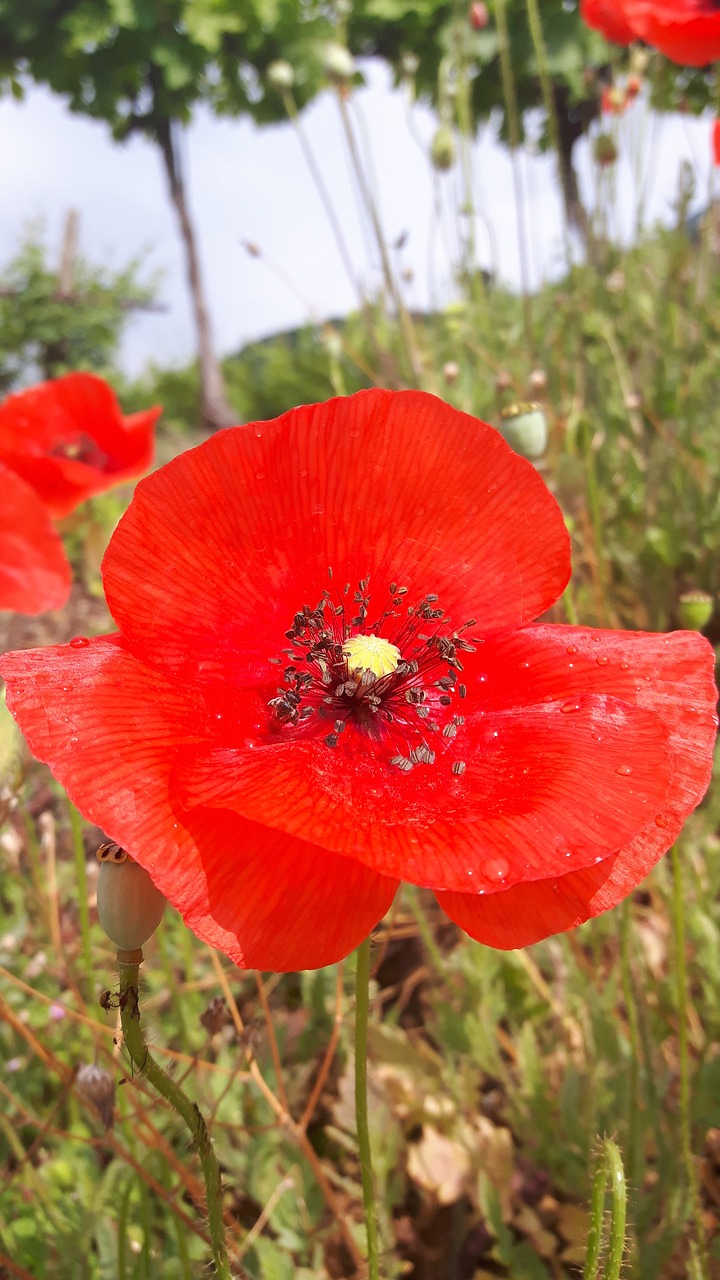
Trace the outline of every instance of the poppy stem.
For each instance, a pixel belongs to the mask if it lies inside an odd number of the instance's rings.
[[[671,850],[672,874],[672,910],[675,951],[676,992],[678,1020],[679,1098],[681,1145],[696,1239],[690,1243],[692,1274],[695,1280],[706,1280],[708,1272],[705,1251],[705,1238],[697,1170],[692,1149],[692,1125],[689,1046],[688,1039],[688,990],[685,943],[685,906],[682,861],[679,847],[676,843]]]
[[[142,1032],[138,988],[140,960],[126,961],[118,958],[120,978],[119,997],[124,1042],[138,1075],[144,1076],[178,1114],[190,1130],[200,1161],[205,1183],[208,1225],[217,1280],[232,1280],[225,1240],[222,1201],[222,1189],[220,1173],[206,1124],[198,1108],[150,1054]]]
[[[368,1280],[379,1280],[379,1257],[376,1203],[374,1192],[371,1148],[368,1117],[367,1067],[369,997],[370,959],[370,941],[369,937],[357,948],[355,1030],[355,1106],[357,1135],[367,1236]]]

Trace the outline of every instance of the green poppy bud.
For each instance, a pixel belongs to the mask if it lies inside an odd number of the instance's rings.
[[[714,607],[713,598],[708,594],[699,590],[692,590],[680,596],[678,604],[678,615],[683,628],[698,631],[702,631],[710,620]]]
[[[454,165],[456,152],[454,136],[450,126],[442,125],[437,130],[432,141],[430,154],[432,163],[435,169],[441,171],[447,171]]]
[[[275,60],[267,67],[267,80],[270,85],[279,92],[289,91],[293,88],[295,81],[295,73],[293,68],[290,63],[284,60]]]
[[[130,858],[118,845],[112,843],[101,846],[97,854],[100,865],[97,887],[97,905],[100,921],[108,936],[120,951],[129,952],[139,951],[159,926],[166,904],[165,896],[156,888],[147,872]]]
[[[500,432],[507,442],[517,453],[529,459],[537,459],[544,453],[548,440],[548,428],[546,416],[540,405],[534,402],[517,402],[507,406],[501,412]]]

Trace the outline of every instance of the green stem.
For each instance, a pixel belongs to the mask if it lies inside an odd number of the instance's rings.
[[[551,142],[557,158],[558,166],[562,167],[562,156],[559,123],[548,57],[543,33],[538,0],[525,0],[531,37],[535,52]],[[570,261],[571,253],[567,222],[565,219],[564,225],[565,245],[568,262]]]
[[[625,1246],[627,1199],[626,1181],[620,1151],[614,1142],[607,1139],[602,1142],[599,1160],[593,1180],[591,1200],[591,1218],[583,1276],[583,1280],[596,1280],[605,1236],[605,1209],[606,1189],[609,1181],[611,1212],[603,1280],[619,1280]]]
[[[506,4],[507,0],[496,0],[494,5],[502,88],[505,105],[512,164],[512,172],[515,195],[518,247],[523,303],[525,335],[528,355],[532,358],[533,346],[532,311],[530,297],[529,266],[524,213],[525,205],[522,179],[519,163],[519,150],[521,142],[520,116],[513,70]]]
[[[379,1280],[379,1255],[376,1205],[374,1192],[371,1147],[368,1118],[367,1073],[370,955],[370,940],[368,936],[357,950],[355,1033],[355,1102],[357,1135],[367,1236],[368,1268],[368,1280]]]
[[[699,1280],[707,1280],[707,1269],[704,1254],[704,1234],[697,1172],[692,1151],[690,1071],[688,1028],[687,976],[685,946],[685,906],[683,892],[682,864],[679,847],[674,845],[671,852],[673,889],[672,896],[672,907],[675,956],[676,992],[678,1020],[679,1087],[680,1131],[682,1152],[695,1227],[696,1239],[691,1242],[691,1274]]]
[[[94,972],[90,931],[90,923],[88,899],[87,867],[83,837],[83,824],[81,816],[72,804],[68,801],[68,807],[72,836],[75,866],[78,885],[77,898],[83,953],[85,983],[89,983]]]
[[[197,1106],[159,1065],[151,1056],[142,1033],[138,993],[139,963],[122,961],[118,956],[120,979],[120,1007],[124,1041],[131,1059],[139,1075],[143,1075],[179,1115],[189,1129],[199,1156],[205,1182],[208,1222],[216,1275],[221,1280],[232,1280],[225,1241],[220,1172],[205,1122]]]

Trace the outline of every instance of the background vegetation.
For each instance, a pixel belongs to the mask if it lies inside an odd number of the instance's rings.
[[[573,191],[564,119],[622,148],[620,115],[600,116],[601,81],[624,90],[628,73],[642,76],[641,103],[703,108],[715,92],[712,77],[613,50],[583,28],[572,5],[543,3],[543,46],[533,40],[525,0],[489,4],[488,25],[475,29],[464,6],[428,0],[360,0],[351,7],[257,0],[242,8],[206,0],[164,5],[166,26],[156,31],[159,0],[65,4],[50,37],[51,0],[29,6],[0,1],[0,39],[6,83],[20,91],[23,73],[45,80],[122,133],[148,103],[140,76],[162,75],[145,129],[181,124],[204,93],[222,110],[249,110],[261,120],[294,114],[332,75],[340,113],[353,91],[355,69],[327,58],[326,40],[389,58],[436,106],[449,164],[462,202],[475,200],[468,146],[478,121],[498,107],[509,144],[520,145],[525,108],[544,109],[544,140],[557,143],[569,225],[581,229],[586,254],[570,250],[561,280],[532,295],[509,293],[478,272],[468,213],[458,213],[456,291],[446,307],[423,317],[408,311],[403,275],[379,231],[370,188],[359,183],[361,209],[383,264],[383,288],[353,314],[254,344],[222,362],[222,393],[237,421],[273,416],[292,405],[373,385],[419,385],[508,430],[501,412],[517,401],[534,401],[547,421],[547,444],[535,460],[566,513],[574,544],[575,579],[553,619],[657,630],[683,624],[686,592],[717,594],[720,533],[717,380],[720,334],[717,218],[712,209],[692,235],[686,225],[693,173],[684,174],[673,228],[642,230],[627,250],[609,238],[616,196],[599,161],[593,205]],[[629,1201],[625,1273],[641,1280],[709,1280],[720,1275],[720,944],[718,799],[715,793],[692,819],[676,850],[619,911],[522,953],[495,953],[468,941],[420,893],[405,891],[375,939],[370,1066],[373,1133],[385,1274],[424,1280],[555,1280],[584,1274],[592,1174],[601,1138],[614,1135],[624,1155]],[[118,1010],[100,1008],[99,993],[114,986],[114,957],[94,913],[97,830],[86,827],[44,769],[30,762],[4,714],[0,736],[0,1276],[60,1280],[193,1280],[207,1274],[208,1251],[199,1168],[177,1121],[132,1074],[118,1039]],[[202,945],[170,913],[147,951],[143,1007],[154,1050],[209,1115],[225,1181],[225,1214],[236,1272],[260,1280],[339,1280],[360,1272],[363,1236],[352,1102],[352,959],[332,970],[281,977],[240,972]],[[0,277],[0,380],[4,389],[76,366],[111,373],[128,410],[163,402],[160,460],[199,440],[208,429],[207,366],[150,370],[132,386],[116,367],[117,342],[130,308],[154,301],[138,263],[111,277],[77,255],[70,293],[34,235]],[[109,628],[99,585],[99,557],[128,494],[96,498],[65,529],[77,581],[69,608],[38,620],[4,619],[4,649]],[[292,66],[293,85],[263,79],[278,58]],[[86,87],[121,53],[100,97]],[[503,15],[507,23],[510,77],[502,77]],[[612,1274],[606,1245],[599,1274]],[[138,71],[131,88],[118,67]]]

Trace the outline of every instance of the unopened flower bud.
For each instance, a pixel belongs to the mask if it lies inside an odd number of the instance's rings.
[[[544,453],[548,439],[548,429],[546,417],[541,407],[534,402],[517,402],[501,410],[501,420],[500,431],[507,443],[519,454],[529,459],[537,459]]]
[[[100,865],[97,886],[97,905],[100,921],[108,936],[118,949],[128,953],[140,950],[159,926],[166,903],[164,895],[156,888],[147,872],[115,844],[107,844],[100,847],[97,854]]]
[[[547,375],[544,369],[540,368],[536,368],[531,372],[529,380],[530,387],[533,392],[539,394],[545,391],[547,387],[548,381]]]
[[[339,83],[348,83],[356,73],[356,66],[354,58],[347,48],[337,42],[331,41],[326,44],[323,55],[323,65],[325,72],[330,79]]]
[[[267,69],[267,80],[270,85],[279,92],[289,91],[293,88],[295,81],[295,72],[291,64],[284,60],[280,59],[272,62]]]
[[[713,597],[701,590],[692,590],[681,595],[678,602],[678,615],[683,628],[691,630],[702,631],[710,620],[714,607]]]
[[[108,1072],[96,1064],[84,1064],[78,1069],[75,1079],[75,1085],[77,1092],[97,1110],[106,1129],[110,1129],[113,1125],[115,1093],[115,1086],[112,1078]]]
[[[443,366],[443,375],[447,383],[451,384],[455,382],[459,376],[460,368],[459,364],[455,361],[447,361]]]
[[[496,390],[501,393],[512,388],[513,384],[513,380],[509,372],[505,370],[501,370],[497,375],[495,383]]]
[[[468,14],[469,21],[474,30],[482,30],[488,25],[489,15],[487,5],[478,1],[471,4]]]
[[[605,167],[609,166],[615,162],[617,158],[617,149],[615,141],[609,134],[601,133],[595,139],[594,151],[595,159],[601,166]]]
[[[437,130],[432,141],[430,154],[432,164],[437,171],[447,171],[454,165],[456,152],[454,136],[451,127],[442,124]]]

